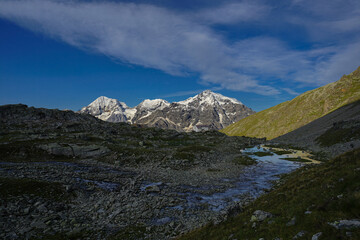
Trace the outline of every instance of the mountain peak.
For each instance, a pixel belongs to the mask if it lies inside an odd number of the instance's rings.
[[[161,99],[157,99],[149,100],[151,99],[146,99],[140,103],[137,107],[139,107],[141,109],[153,110],[157,109],[161,109],[165,108],[165,107],[170,105],[170,103],[165,100]]]
[[[201,94],[206,95],[213,94],[215,93],[210,90],[204,90],[204,91],[199,94]]]
[[[231,103],[234,104],[238,104],[243,105],[241,102],[234,98],[226,97],[221,94],[213,92],[210,90],[206,90],[193,97],[191,97],[186,100],[178,102],[179,104],[188,105],[197,102],[201,105],[211,105],[218,104],[222,105]]]
[[[239,101],[233,98],[226,97],[220,94],[212,92],[211,90],[205,90],[197,95],[176,104],[171,104],[165,100],[161,99],[144,99],[137,107],[130,108],[123,102],[103,96],[99,97],[86,107],[82,108],[80,112],[90,114],[104,121],[117,122],[124,122],[135,123],[147,126],[171,129],[175,129],[179,131],[186,131],[212,129],[220,129],[253,113],[255,113]]]
[[[116,99],[109,98],[105,96],[100,96],[92,102],[89,106],[91,106],[103,108],[119,106],[122,108],[128,108],[128,106],[123,102],[121,102]]]

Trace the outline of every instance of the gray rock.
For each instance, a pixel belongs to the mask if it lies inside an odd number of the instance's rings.
[[[288,226],[294,226],[296,223],[296,217],[294,217],[285,225]]]
[[[344,220],[336,221],[332,223],[327,223],[330,225],[336,228],[337,229],[345,229],[360,228],[360,220],[356,219],[352,219],[354,220]]]
[[[253,222],[259,222],[263,221],[268,218],[271,218],[273,215],[270,213],[260,210],[255,210],[253,214],[250,221]]]
[[[45,205],[46,204],[43,204],[37,207],[37,209],[38,211],[43,212],[47,212],[48,210]]]
[[[160,192],[160,188],[156,185],[153,185],[146,187],[145,191],[148,193],[158,193]]]
[[[314,234],[311,239],[312,240],[318,240],[322,234],[322,232],[317,232],[319,233]]]
[[[23,212],[25,215],[29,214],[30,210],[30,207],[26,207],[23,211]]]
[[[303,230],[299,232],[293,237],[293,239],[297,239],[301,238],[305,236],[307,232]]]
[[[30,226],[34,228],[43,229],[45,229],[47,227],[45,223],[39,220],[40,221],[33,221]]]
[[[47,144],[39,145],[38,148],[42,149],[50,154],[58,156],[76,157],[83,158],[90,158],[97,157],[105,155],[111,151],[107,148],[102,146],[94,145],[87,145],[83,146],[75,144],[66,144],[54,143],[51,143]]]

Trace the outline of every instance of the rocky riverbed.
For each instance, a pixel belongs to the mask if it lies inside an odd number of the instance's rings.
[[[43,162],[17,163],[1,162],[0,167],[1,178],[14,179],[30,179],[53,184],[59,184],[63,192],[59,195],[68,197],[55,200],[32,194],[12,196],[8,199],[1,199],[1,238],[10,239],[40,237],[46,238],[53,235],[72,236],[79,236],[86,239],[120,238],[137,239],[168,239],[211,222],[217,223],[240,210],[245,205],[264,191],[270,188],[273,182],[278,179],[279,174],[286,173],[300,166],[300,164],[280,159],[281,155],[264,156],[260,157],[252,154],[256,152],[270,152],[262,148],[249,148],[242,152],[257,159],[257,164],[251,166],[234,169],[232,165],[225,162],[217,164],[213,169],[223,169],[208,171],[200,167],[187,171],[164,168],[151,164],[137,168],[115,166],[92,160],[85,160],[74,162]]]
[[[151,128],[144,128],[123,123],[112,123],[104,122],[88,115],[83,115],[68,111],[31,108],[24,105],[0,106],[0,239],[170,239],[208,223],[219,223],[230,215],[235,214],[245,205],[271,186],[280,174],[286,173],[300,166],[297,162],[280,159],[281,155],[276,154],[257,146],[265,142],[265,139],[242,137],[230,137],[215,131],[192,133],[181,133],[174,131]]]

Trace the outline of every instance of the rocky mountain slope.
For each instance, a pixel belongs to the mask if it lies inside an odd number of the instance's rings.
[[[235,136],[265,137],[268,139],[272,139],[292,131],[325,115],[347,104],[351,103],[360,99],[360,67],[352,73],[344,76],[338,81],[304,93],[293,99],[252,115],[233,124],[220,131],[228,135]]]
[[[271,140],[271,142],[294,146],[309,149],[316,152],[321,151],[331,156],[335,156],[341,153],[352,150],[355,148],[360,148],[360,101],[356,101],[356,102],[346,105],[320,118],[315,120],[310,123],[291,132]]]
[[[184,101],[171,103],[161,99],[149,100],[145,100],[137,106],[133,108],[127,107],[125,103],[105,97],[100,97],[86,107],[82,108],[80,112],[90,114],[102,120],[112,122],[126,122],[143,125],[150,127],[157,127],[165,129],[173,129],[179,131],[197,131],[213,129],[218,130],[223,128],[233,123],[254,113],[256,113],[239,101],[208,90],[199,94]]]

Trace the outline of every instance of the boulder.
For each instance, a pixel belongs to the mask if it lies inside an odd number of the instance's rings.
[[[260,210],[255,210],[253,214],[250,221],[253,222],[259,222],[263,221],[268,218],[271,218],[273,215],[271,213]]]
[[[298,232],[293,238],[293,239],[297,239],[301,238],[305,236],[307,232],[302,230],[303,231]]]
[[[90,158],[97,157],[105,155],[111,151],[106,147],[95,145],[86,145],[68,144],[52,143],[48,143],[50,144],[46,144],[40,145],[37,147],[53,155],[60,156],[74,157],[83,158]]]
[[[356,219],[352,219],[354,220],[344,220],[336,221],[332,223],[330,223],[328,224],[338,229],[345,229],[360,228],[360,220]]]

